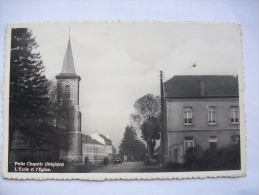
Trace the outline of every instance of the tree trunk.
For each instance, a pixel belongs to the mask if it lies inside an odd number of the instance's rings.
[[[151,133],[152,135],[151,128],[151,121],[149,117],[149,127],[148,142],[148,159],[152,158],[151,157],[151,146],[152,138],[151,140],[152,136]]]
[[[147,160],[148,158],[148,152],[149,154],[148,150],[149,152],[148,148],[149,150],[148,145],[148,139],[146,142],[147,146],[146,155]]]
[[[151,157],[155,156],[154,155],[155,148],[156,144],[156,140],[154,139],[152,139],[151,142]]]

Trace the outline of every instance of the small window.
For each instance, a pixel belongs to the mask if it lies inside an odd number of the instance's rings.
[[[209,138],[210,148],[210,152],[216,153],[217,151],[217,136],[210,136]]]
[[[232,106],[230,109],[230,116],[231,124],[238,124],[239,122],[239,110],[237,106]]]
[[[64,91],[64,98],[66,99],[70,99],[70,86],[66,85]]]
[[[184,125],[188,125],[192,124],[192,108],[190,107],[185,107],[184,110]]]
[[[215,111],[215,107],[213,106],[209,106],[208,109],[208,124],[211,125],[215,125],[216,124],[215,119],[215,115],[216,115]]]
[[[184,151],[186,152],[189,148],[194,147],[194,138],[192,137],[185,137],[184,140]]]

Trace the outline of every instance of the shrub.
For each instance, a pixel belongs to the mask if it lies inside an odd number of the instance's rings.
[[[240,143],[233,142],[227,146],[219,149],[218,150],[217,152],[210,152],[209,150],[203,151],[199,145],[196,145],[196,147],[190,148],[187,150],[184,156],[184,162],[182,167],[184,170],[191,171],[201,171],[205,170],[209,171],[218,170],[237,170],[241,168],[240,155]]]
[[[166,167],[167,171],[181,171],[182,167],[183,166],[179,163],[170,161],[168,163],[167,161]]]
[[[144,161],[145,166],[146,165],[157,165],[158,161],[155,159],[150,158]]]

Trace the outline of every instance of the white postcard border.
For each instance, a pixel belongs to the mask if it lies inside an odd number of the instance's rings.
[[[11,29],[15,27],[27,27],[30,25],[35,25],[40,24],[46,22],[41,22],[37,23],[36,22],[32,23],[18,23],[8,24],[6,28],[5,41],[4,75],[4,79],[2,87],[3,99],[3,139],[2,152],[3,156],[2,161],[2,176],[7,179],[13,179],[24,180],[28,179],[41,180],[51,180],[49,179],[66,180],[74,179],[83,180],[97,181],[108,180],[136,180],[167,179],[179,179],[202,178],[232,177],[239,177],[246,176],[246,132],[245,115],[244,92],[244,69],[242,59],[242,50],[240,50],[240,56],[241,56],[238,68],[239,92],[240,118],[240,130],[241,152],[241,170],[214,171],[184,172],[163,172],[141,173],[41,173],[37,172],[33,173],[29,172],[8,172],[8,145],[9,135],[8,131],[9,111],[9,86],[10,64],[10,55],[11,33]],[[232,23],[206,23],[210,25],[215,24],[228,25]],[[127,21],[130,22],[160,22],[158,21]],[[241,31],[241,26],[238,24],[233,24]],[[172,22],[175,23],[193,23],[191,22]],[[73,22],[60,22],[63,23],[74,23]],[[93,22],[91,21],[84,21],[87,22]],[[125,21],[118,21],[121,22],[127,22]],[[55,22],[48,22],[51,23],[57,23]],[[80,21],[75,23],[81,23]],[[241,38],[243,36],[240,34]]]

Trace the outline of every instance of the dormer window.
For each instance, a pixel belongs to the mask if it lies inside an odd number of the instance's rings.
[[[70,99],[70,86],[68,85],[66,85],[64,91],[64,99]]]

